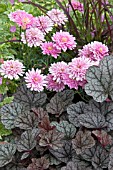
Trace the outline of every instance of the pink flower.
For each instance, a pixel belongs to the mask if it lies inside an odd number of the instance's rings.
[[[52,42],[46,42],[41,44],[41,49],[44,51],[41,53],[53,56],[54,58],[58,58],[56,57],[60,54],[58,53],[61,53],[61,50],[57,49],[54,43]]]
[[[61,50],[61,48],[64,52],[68,49],[72,50],[72,49],[76,47],[75,37],[73,37],[73,36],[68,33],[70,32],[63,32],[61,29],[60,32],[56,32],[56,34],[53,34],[52,40],[56,43],[56,45],[57,49]]]
[[[109,55],[108,51],[109,51],[108,47],[106,45],[101,43],[102,42],[95,41],[93,42],[91,42],[91,46],[93,53],[94,57],[93,55],[93,60],[96,61],[100,61],[104,56]]]
[[[92,67],[92,63],[90,59],[89,58],[85,58],[84,56],[82,57],[80,57],[72,59],[72,63],[71,61],[68,65],[69,77],[73,79],[76,79],[78,81],[83,81],[85,79],[85,75],[87,70],[91,65]]]
[[[10,28],[10,32],[14,33],[15,31],[16,33],[16,26],[11,26]]]
[[[84,12],[84,9],[83,4],[78,1],[74,0],[72,0],[71,3],[72,6],[74,10],[77,10],[81,12]]]
[[[79,50],[79,55],[80,57],[84,56],[85,57],[91,59],[91,60],[99,63],[99,62],[104,56],[108,55],[109,50],[107,46],[106,45],[101,43],[102,42],[95,41],[93,42],[92,42],[84,46],[83,45],[83,49]]]
[[[65,74],[63,78],[63,82],[66,86],[67,84],[69,88],[72,89],[73,88],[77,90],[79,85],[78,83],[79,82],[75,80],[77,79],[73,79],[69,77],[69,74]]]
[[[46,78],[47,83],[47,87],[46,88],[51,91],[54,91],[59,92],[63,90],[64,90],[65,86],[63,82],[59,83],[54,80],[52,79],[54,79],[52,75],[50,74],[48,74]]]
[[[53,81],[54,80],[58,83],[62,83],[63,82],[63,78],[64,74],[68,73],[67,72],[68,66],[65,62],[61,61],[63,62],[59,62],[51,64],[50,69],[49,67],[49,71],[53,77]]]
[[[65,24],[65,21],[66,23],[68,19],[67,18],[65,14],[63,13],[65,12],[63,12],[58,9],[53,9],[49,11],[48,10],[47,14],[54,23],[55,24],[59,25],[59,26],[63,24]]]
[[[18,24],[18,26],[21,26],[23,30],[24,29],[32,27],[32,25],[34,21],[34,16],[33,18],[32,14],[29,14],[23,10],[18,10],[14,12],[11,12],[8,16],[10,20]]]
[[[31,69],[33,70],[28,70],[28,72],[26,72],[25,82],[28,84],[26,84],[28,89],[29,87],[31,91],[35,90],[33,91],[39,91],[37,92],[43,91],[44,87],[45,85],[46,87],[46,79],[45,81],[46,75],[45,77],[42,73],[41,75],[41,70],[37,69],[36,70],[35,72],[34,68]]]
[[[29,47],[36,46],[34,47],[39,46],[41,45],[41,44],[45,39],[44,38],[44,34],[37,28],[29,28],[31,29],[27,29],[24,35],[24,33],[21,34],[21,40],[25,45],[26,43]]]
[[[51,19],[47,16],[38,16],[40,17],[35,17],[34,20],[33,27],[36,27],[44,33],[46,34],[47,33],[50,31],[52,31],[53,25],[53,23]]]
[[[86,83],[85,76],[87,69],[95,63],[93,62],[89,59],[84,57],[80,57],[72,59],[72,63],[71,61],[68,65],[68,69],[66,74],[64,74],[63,79],[64,84],[69,86],[70,89],[75,88],[73,89],[78,89],[78,86],[80,86],[84,87],[85,83]]]
[[[12,6],[13,4],[14,6],[14,0],[9,0]]]
[[[2,83],[2,79],[4,78],[0,77],[0,86]]]
[[[20,75],[21,76],[22,76],[24,72],[22,71],[24,71],[24,67],[22,63],[17,60],[13,61],[15,60],[6,60],[8,61],[3,61],[5,62],[1,65],[0,72],[2,76],[3,74],[4,78],[8,78],[12,80],[14,77],[14,79],[18,79]]]

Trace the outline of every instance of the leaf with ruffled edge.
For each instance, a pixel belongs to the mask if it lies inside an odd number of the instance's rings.
[[[83,114],[79,115],[78,118],[81,125],[87,128],[100,129],[106,127],[107,127],[107,125],[104,114],[100,113],[102,112],[102,108],[100,104],[100,107],[97,108],[97,105],[94,105],[93,102],[95,103],[96,102],[92,101],[88,104],[90,105],[87,105],[84,107]],[[108,112],[110,111],[109,109]],[[106,111],[107,113],[107,110]]]
[[[15,145],[8,143],[4,143],[6,144],[0,144],[0,167],[2,167],[6,165],[11,162],[14,155],[16,151],[16,146]]]
[[[38,107],[43,105],[46,101],[47,95],[44,93],[39,93],[30,91],[26,86],[27,85],[24,85],[20,86],[17,90],[17,91],[14,95],[14,101],[18,102],[16,103],[20,103],[20,104],[25,106],[26,110],[29,110],[34,107]]]
[[[75,139],[72,140],[73,149],[75,149],[77,154],[80,154],[84,152],[86,148],[87,149],[93,147],[95,145],[95,141],[91,135],[91,132],[89,131],[84,131],[86,132],[80,131],[78,131],[76,135]]]
[[[110,151],[109,158],[110,160],[108,166],[108,170],[113,170],[113,146]]]
[[[82,154],[82,158],[87,161],[91,162],[92,161],[92,157],[93,157],[96,151],[97,145],[94,145],[94,146],[85,150]]]
[[[5,128],[10,129],[11,129],[15,128],[14,120],[15,122],[15,120],[18,116],[19,115],[25,112],[25,108],[21,105],[19,103],[13,102],[13,103],[5,105],[0,109],[1,117],[1,121],[5,126]]]
[[[67,106],[71,104],[73,99],[74,99],[74,91],[72,90],[64,90],[64,91],[56,93],[55,96],[57,96],[61,99],[64,104],[64,111],[67,107]]]
[[[49,168],[49,161],[44,157],[42,157],[38,159],[34,158],[32,158],[32,162],[27,168],[27,170],[44,170]]]
[[[95,169],[103,170],[103,168],[107,168],[108,167],[109,159],[109,152],[106,151],[105,148],[102,147],[98,145],[96,149],[96,151],[92,159],[92,165],[93,165]]]
[[[53,156],[53,155],[49,153],[50,154],[46,154],[45,157],[48,161],[49,160],[50,165],[58,165],[62,162],[60,161]]]
[[[45,148],[45,146],[49,148],[56,149],[57,149],[63,145],[62,142],[62,138],[65,136],[61,133],[56,131],[56,129],[52,129],[54,130],[51,130],[47,132],[40,134],[41,140],[40,138],[39,144],[40,146],[44,146]]]
[[[19,127],[21,129],[26,129],[24,130],[32,129],[37,127],[39,122],[38,123],[38,118],[34,113],[29,111],[26,111],[21,114],[19,115],[18,116],[15,121],[14,123],[15,127]]]
[[[69,116],[69,120],[74,126],[79,127],[80,125],[78,118],[79,115],[84,113],[83,112],[83,111],[86,104],[85,103],[80,101],[81,102],[77,102],[79,103],[69,105],[67,109],[67,112]]]
[[[51,97],[50,103],[47,104],[46,107],[47,112],[55,115],[58,116],[64,111],[64,103],[63,103],[61,98],[60,97],[56,95],[56,97],[55,95],[52,99]]]
[[[109,95],[113,100],[113,56],[107,56],[103,58],[100,62],[99,67],[96,66],[92,66],[87,70],[86,75],[86,79],[88,83],[85,86],[85,92],[89,95],[93,97],[97,102],[101,102],[105,101],[108,97]]]
[[[72,160],[77,167],[82,169],[79,170],[95,170],[92,165],[91,162],[88,161],[83,159],[84,158],[80,155],[76,155],[76,153],[72,158]]]
[[[69,141],[65,141],[62,147],[58,147],[60,148],[53,150],[55,149],[50,149],[50,151],[56,158],[62,162],[65,162],[66,163],[72,160],[73,155],[77,153],[76,152],[72,147],[72,143]]]
[[[63,133],[65,138],[66,138],[70,139],[74,137],[76,132],[76,129],[74,125],[68,123],[70,122],[66,121],[60,121],[60,123],[54,122],[51,123],[51,125],[54,125],[58,131]]]
[[[66,167],[62,167],[61,170],[79,170],[81,169],[77,169],[74,164],[73,162],[68,162]]]
[[[38,137],[39,131],[38,129],[31,129],[33,130],[28,130],[22,133],[21,138],[17,143],[17,150],[20,152],[25,152],[23,154],[25,155],[23,155],[21,159],[23,159],[29,156],[29,154],[25,154],[26,152],[29,153],[30,153],[31,150],[35,147],[37,143],[36,139],[37,135]]]

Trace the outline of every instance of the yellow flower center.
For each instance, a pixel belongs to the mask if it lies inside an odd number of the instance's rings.
[[[50,46],[49,45],[48,50],[52,50],[53,48],[54,47]]]
[[[63,37],[62,40],[62,42],[67,42],[68,39],[65,37]]]
[[[13,68],[13,65],[11,65],[10,68]]]
[[[36,76],[33,80],[36,82],[37,80],[38,82],[38,78]]]
[[[101,53],[103,50],[102,48],[99,49]]]
[[[26,24],[30,22],[29,18],[23,18],[22,22]]]

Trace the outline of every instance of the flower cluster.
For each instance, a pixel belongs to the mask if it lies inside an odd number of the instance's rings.
[[[49,69],[50,74],[47,77],[48,83],[47,87],[49,90],[60,91],[64,89],[66,84],[70,89],[75,88],[73,89],[78,89],[78,86],[82,86],[83,87],[86,82],[85,79],[85,75],[88,68],[94,64],[92,63],[90,59],[83,57],[80,57],[72,59],[72,61],[67,64],[64,61],[52,64],[50,68]]]
[[[26,73],[25,80],[28,88],[35,91],[42,91],[45,87],[49,90],[58,91],[62,91],[67,85],[71,89],[78,89],[79,86],[84,87],[86,81],[85,76],[86,72],[90,66],[94,65],[98,65],[100,60],[105,56],[108,55],[108,47],[101,42],[95,41],[83,46],[83,49],[78,49],[78,56],[74,58],[68,63],[63,61],[50,64],[49,72],[46,76],[40,73],[42,72],[37,68],[35,71],[34,68]],[[39,46],[41,48],[43,55],[50,55],[56,59],[62,52],[66,52],[68,50],[72,50],[76,48],[76,44],[75,37],[65,30],[65,29],[57,31],[52,35],[50,41],[48,41],[47,34],[52,30],[55,25],[59,26],[60,29],[62,24],[63,26],[67,20],[66,16],[63,12],[58,9],[53,9],[48,11],[46,16],[42,15],[43,16],[34,17],[30,14],[26,13],[25,11],[19,10],[8,15],[11,20],[15,22],[25,30],[21,35],[21,41],[26,44],[30,47],[35,47]],[[14,65],[16,61],[9,60],[3,63],[1,67],[1,74],[11,79],[18,78],[18,75],[23,75],[22,68],[24,66],[18,66],[19,64]],[[69,3],[73,9],[78,11],[83,12],[83,4],[77,1],[73,0]]]
[[[39,91],[37,92],[43,91],[44,87],[45,85],[46,87],[46,81],[45,80],[46,76],[42,75],[40,70],[38,69],[36,69],[36,72],[32,67],[32,70],[28,70],[28,72],[26,72],[25,82],[27,83],[27,88],[30,88],[32,92],[34,90],[35,91]]]
[[[37,28],[45,34],[49,32],[50,31],[52,31],[53,25],[54,25],[51,19],[47,16],[38,16],[40,17],[35,17],[34,20],[33,27]]]
[[[14,12],[13,12],[8,15],[11,21],[12,21],[18,24],[18,26],[22,27],[24,29],[32,27],[32,26],[34,20],[34,16],[33,18],[32,14],[28,14],[28,13],[22,10],[18,10]]]
[[[36,46],[40,46],[43,41],[45,41],[44,36],[44,34],[37,28],[29,28],[31,29],[27,29],[26,32],[21,34],[21,40],[25,45],[27,43],[28,46],[31,47],[34,45],[36,48]]]
[[[83,56],[90,59],[91,60],[95,62],[99,63],[99,62],[104,56],[108,55],[109,49],[108,51],[108,47],[104,44],[100,43],[102,42],[95,41],[93,42],[92,42],[84,46],[83,45],[83,49],[80,49],[79,52],[79,56],[83,57],[81,56]]]
[[[17,79],[20,77],[18,76],[23,76],[24,72],[24,67],[22,63],[20,61],[16,60],[15,61],[13,60],[6,60],[8,61],[4,61],[4,62],[1,66],[0,71],[1,75],[5,77],[3,78],[8,78],[12,80],[13,79]]]
[[[46,42],[41,44],[42,53],[45,55],[45,54],[53,56],[55,58],[59,57],[58,56],[61,52],[61,50],[57,49],[55,43],[51,42]]]
[[[58,9],[53,9],[49,11],[48,10],[47,14],[49,17],[50,19],[51,17],[51,21],[52,20],[54,24],[61,26],[63,24],[64,26],[65,22],[67,22],[68,19],[67,18],[64,13],[65,12],[63,12]]]
[[[51,31],[52,31],[53,28],[55,24],[60,25],[61,27],[62,23],[64,25],[67,20],[66,16],[63,12],[58,9],[53,9],[47,12],[47,16],[42,15],[42,16],[37,17],[33,17],[32,14],[28,14],[28,13],[22,10],[18,10],[9,14],[8,17],[9,15],[10,20],[18,24],[18,26],[22,27],[23,30],[25,30],[21,35],[21,41],[26,44],[30,47],[36,46],[40,46],[44,40],[45,35]],[[46,44],[42,45],[43,53],[44,54],[51,55],[56,58],[60,50],[55,48],[56,47],[52,47],[53,51],[51,49],[51,52],[46,52],[48,51],[44,49],[44,47],[46,48],[47,47]],[[64,37],[66,42],[64,44],[69,43],[69,40]],[[56,38],[58,35],[57,34],[56,32]],[[68,44],[69,50],[70,48]],[[67,36],[69,36],[68,34]],[[71,45],[72,47],[72,44]]]

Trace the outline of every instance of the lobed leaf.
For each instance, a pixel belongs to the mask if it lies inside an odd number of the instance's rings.
[[[56,128],[58,131],[63,133],[65,137],[70,139],[74,137],[76,132],[76,129],[74,125],[68,123],[70,122],[66,121],[60,121],[60,123],[54,122],[50,123],[55,126],[56,126]]]
[[[49,161],[44,157],[42,157],[38,159],[34,158],[32,158],[32,162],[27,168],[27,170],[44,170],[49,168]]]
[[[9,129],[13,129],[15,126],[14,122],[17,117],[21,114],[25,112],[25,108],[21,105],[18,103],[14,102],[3,106],[0,111],[1,113],[1,121],[5,126],[5,128]]]
[[[20,103],[20,104],[25,106],[26,110],[29,110],[34,107],[38,107],[43,105],[45,103],[47,96],[45,93],[39,93],[33,92],[28,89],[27,89],[26,85],[24,85],[20,86],[17,90],[17,91],[14,95],[14,101],[18,102],[16,103]]]
[[[11,162],[16,151],[16,146],[12,144],[8,143],[4,143],[6,144],[0,144],[0,167],[2,167],[6,165]]]
[[[22,133],[21,138],[17,143],[17,150],[20,152],[30,153],[31,150],[35,147],[37,143],[36,138],[39,133],[38,129],[31,129],[33,130],[28,130]],[[24,154],[21,159],[27,158],[25,157],[30,155],[29,154],[25,155],[27,154]]]
[[[62,162],[65,162],[66,163],[72,160],[73,155],[77,153],[75,151],[72,147],[72,145],[70,141],[65,141],[62,147],[57,148],[59,149],[53,150],[55,149],[50,149],[50,151],[56,158]]]
[[[81,102],[77,102],[79,103],[69,105],[67,109],[67,112],[69,116],[69,120],[74,126],[79,127],[80,125],[78,117],[80,114],[83,114],[83,111],[86,104],[85,103],[80,101]]]
[[[40,134],[41,140],[40,138],[39,145],[42,146],[46,146],[53,149],[57,149],[63,145],[61,140],[63,140],[61,139],[65,136],[61,133],[56,131],[56,129],[52,129],[54,130],[51,130],[47,132]]]
[[[34,113],[29,111],[26,111],[24,112],[17,117],[14,123],[15,127],[19,127],[21,129],[25,129],[26,130],[36,128],[38,125],[38,118]]]
[[[86,132],[80,131],[78,131],[76,135],[75,139],[72,140],[72,145],[74,150],[75,149],[77,154],[80,154],[84,152],[86,148],[87,149],[93,147],[95,145],[95,141],[91,135],[91,132],[89,131],[84,131]]]
[[[96,151],[92,159],[92,165],[93,165],[95,169],[103,170],[103,168],[107,168],[108,167],[109,159],[109,152],[106,151],[105,148],[102,147],[98,145],[96,149]]]
[[[102,102],[108,98],[108,94],[113,100],[113,67],[112,69],[113,63],[113,56],[108,56],[104,57],[101,61],[99,65],[99,67],[95,66],[91,66],[87,71],[86,75],[86,79],[88,83],[85,86],[85,92],[89,95],[93,97],[97,102]]]

